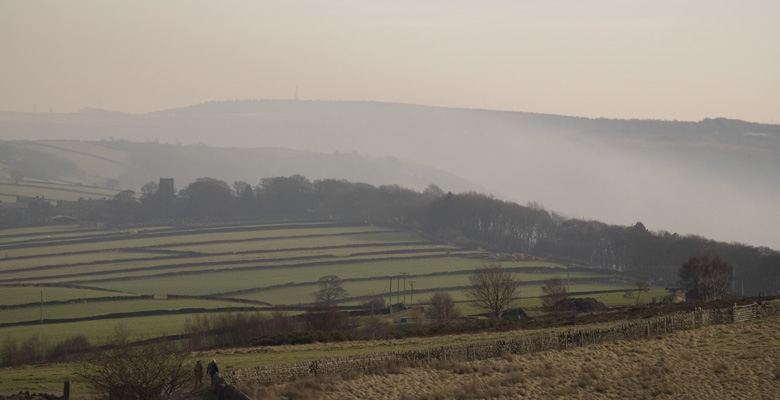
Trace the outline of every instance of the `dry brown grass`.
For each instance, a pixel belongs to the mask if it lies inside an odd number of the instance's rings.
[[[445,399],[537,399],[556,398],[579,399],[620,398],[645,399],[721,399],[730,398],[775,399],[780,389],[780,317],[772,317],[742,324],[713,326],[674,334],[666,337],[591,346],[563,351],[539,353],[524,356],[506,355],[490,360],[458,363],[442,362],[404,367],[396,366],[370,374],[351,373],[343,377],[324,377],[257,389],[248,393],[252,398],[285,399],[385,399],[420,400]]]

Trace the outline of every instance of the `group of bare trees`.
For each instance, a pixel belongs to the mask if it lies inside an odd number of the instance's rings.
[[[688,297],[705,301],[709,301],[718,300],[726,296],[729,291],[729,285],[731,284],[734,271],[733,267],[726,262],[719,256],[702,255],[690,258],[680,269],[680,276],[681,282],[687,290]]]
[[[680,284],[686,289],[689,299],[695,299],[707,302],[722,299],[729,296],[729,286],[732,281],[733,267],[718,256],[703,255],[692,257],[679,268]],[[519,300],[518,283],[509,271],[505,270],[500,264],[490,264],[476,270],[469,278],[471,285],[463,291],[476,307],[486,310],[494,317],[500,317]],[[555,277],[545,280],[541,288],[542,295],[540,298],[542,307],[549,312],[556,313],[568,310],[568,290],[561,278]],[[451,297],[445,293],[437,293],[429,299],[430,307],[429,316],[441,320],[448,320],[448,316],[457,313]],[[650,285],[647,281],[637,280],[634,287],[624,291],[624,297],[634,301],[638,307],[642,303],[642,295],[650,290]]]

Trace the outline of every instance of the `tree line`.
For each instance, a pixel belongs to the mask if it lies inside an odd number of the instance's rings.
[[[193,220],[197,221],[309,219],[335,220],[374,224],[420,231],[432,238],[475,248],[484,248],[492,251],[525,253],[574,265],[586,265],[623,271],[651,284],[674,287],[678,285],[680,267],[692,257],[707,255],[718,256],[734,268],[730,290],[739,295],[776,294],[780,291],[780,252],[764,247],[714,241],[697,235],[681,235],[664,231],[649,231],[640,221],[630,226],[612,225],[597,221],[565,217],[536,203],[522,205],[474,192],[455,194],[445,192],[436,185],[429,185],[425,190],[417,191],[395,185],[378,186],[335,179],[310,180],[301,175],[261,178],[256,186],[244,181],[227,182],[209,177],[199,178],[180,190],[161,190],[157,182],[149,182],[141,188],[140,197],[131,191],[120,192],[111,202],[114,215],[106,217],[120,224],[159,220]]]
[[[456,194],[446,193],[434,184],[420,192],[394,185],[377,186],[334,179],[310,180],[299,174],[286,177],[262,178],[255,187],[244,181],[236,181],[231,184],[212,178],[200,178],[178,192],[174,209],[176,215],[212,219],[249,216],[265,218],[314,218],[363,222],[419,230],[433,238],[502,252],[520,252],[558,260],[566,263],[601,267],[623,271],[654,284],[676,286],[679,282],[679,268],[693,256],[717,255],[733,267],[732,288],[736,295],[777,294],[780,290],[780,252],[764,247],[714,241],[697,235],[681,235],[664,231],[651,232],[640,222],[630,226],[612,225],[597,221],[565,217],[547,210],[539,202],[522,205],[474,192]],[[146,215],[153,215],[156,202],[154,183],[142,190],[141,209],[146,209]]]

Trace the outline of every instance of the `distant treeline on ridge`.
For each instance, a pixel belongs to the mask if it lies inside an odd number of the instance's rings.
[[[99,207],[89,206],[90,214],[72,216],[82,221],[95,220],[116,224],[147,223],[153,221],[199,221],[318,219],[365,223],[418,231],[429,237],[468,247],[479,247],[498,252],[520,252],[568,263],[621,270],[640,279],[672,287],[677,285],[679,267],[691,257],[706,254],[718,255],[735,267],[734,292],[738,295],[774,294],[780,292],[780,252],[764,247],[719,242],[694,235],[681,235],[664,231],[650,232],[640,221],[632,226],[611,225],[596,221],[564,217],[535,203],[521,205],[473,192],[456,194],[446,193],[434,184],[420,192],[394,185],[377,186],[334,179],[310,180],[300,174],[287,177],[262,178],[255,187],[244,181],[227,182],[212,178],[199,178],[176,193],[172,178],[149,183],[142,187],[139,202],[131,191],[121,192],[96,214]],[[50,209],[39,208],[40,215],[61,215],[78,208],[61,204]],[[4,225],[14,223],[6,213],[2,217]]]

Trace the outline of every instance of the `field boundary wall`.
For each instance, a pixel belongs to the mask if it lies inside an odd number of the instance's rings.
[[[735,307],[714,309],[700,309],[649,319],[630,321],[610,327],[587,329],[574,329],[564,332],[544,333],[513,339],[491,341],[414,350],[394,351],[330,358],[313,361],[241,369],[222,373],[223,378],[234,385],[247,384],[277,384],[308,377],[352,371],[369,371],[389,365],[437,361],[471,361],[499,357],[505,354],[516,354],[520,355],[553,350],[562,350],[594,344],[612,343],[622,340],[635,340],[666,335],[679,331],[689,330],[711,325],[735,323]],[[780,298],[755,304],[754,309],[757,317],[780,315]]]

